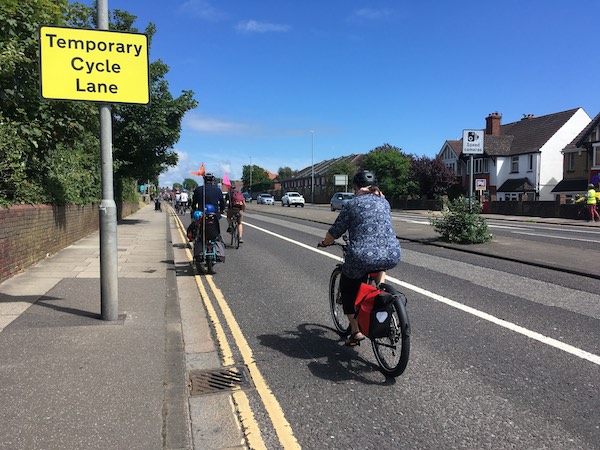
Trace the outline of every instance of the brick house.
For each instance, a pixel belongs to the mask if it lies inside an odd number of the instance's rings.
[[[314,191],[314,199],[315,203],[328,203],[333,192],[327,191],[331,181],[327,179],[328,171],[334,164],[344,161],[348,161],[354,164],[358,167],[365,154],[353,154],[323,161],[314,164],[314,178],[315,182]],[[281,182],[281,194],[290,191],[300,192],[308,203],[312,201],[312,187],[313,167],[312,165],[296,172],[294,176]]]
[[[588,184],[592,182],[597,185],[600,174],[600,112],[578,135],[576,138],[563,149],[563,174],[562,179],[552,191],[556,198],[562,203],[568,202],[573,199],[576,194],[586,193]]]
[[[554,200],[552,191],[562,177],[562,151],[581,131],[591,120],[587,113],[581,108],[569,110],[538,117],[528,114],[519,121],[501,125],[502,115],[496,112],[489,114],[486,120],[484,143],[484,154],[473,156],[474,179],[485,179],[487,188],[483,193],[483,200]],[[464,192],[468,194],[470,177],[469,166],[469,155],[462,155],[462,140],[449,140],[444,143],[438,155],[447,166],[451,168],[460,180]]]

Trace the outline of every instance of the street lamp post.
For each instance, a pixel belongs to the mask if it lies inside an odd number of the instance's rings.
[[[311,173],[311,201],[313,205],[314,203],[314,190],[315,186],[314,167],[314,131],[311,131],[312,140],[311,161],[312,168]]]

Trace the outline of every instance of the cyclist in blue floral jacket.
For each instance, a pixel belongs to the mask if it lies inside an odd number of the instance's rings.
[[[401,247],[391,223],[391,217],[390,206],[378,187],[376,177],[370,171],[362,171],[357,173],[353,179],[355,197],[345,205],[319,245],[324,246],[330,245],[347,231],[349,239],[340,282],[340,290],[344,311],[350,322],[350,337],[346,340],[346,345],[353,346],[358,344],[365,337],[360,332],[354,316],[354,303],[361,283],[366,281],[368,274],[375,272],[383,272],[394,267],[401,261]],[[377,282],[382,282],[384,278],[380,278]]]

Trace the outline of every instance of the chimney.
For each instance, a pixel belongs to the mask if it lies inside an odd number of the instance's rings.
[[[536,116],[533,114],[523,114],[523,118],[520,120],[526,120],[534,118]]]
[[[500,127],[502,115],[497,112],[493,112],[495,113],[490,113],[486,119],[486,128],[485,135],[500,135]]]

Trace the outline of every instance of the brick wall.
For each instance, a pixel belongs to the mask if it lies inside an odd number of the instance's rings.
[[[8,208],[0,208],[0,282],[4,281],[46,257],[55,253],[97,230],[99,226],[99,216],[98,205],[73,205],[63,206],[41,205],[14,205]],[[139,205],[134,203],[118,204],[118,218],[125,217],[138,209]]]

